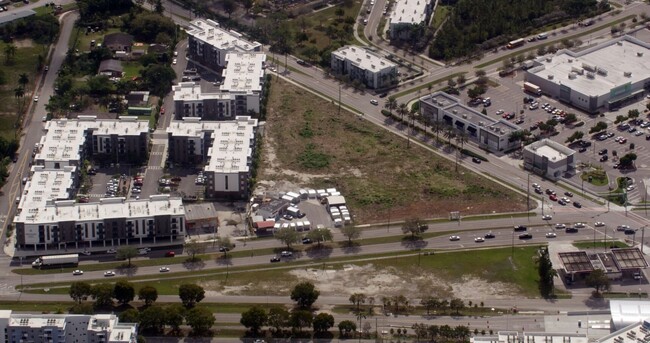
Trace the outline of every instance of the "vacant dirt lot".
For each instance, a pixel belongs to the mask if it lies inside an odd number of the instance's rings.
[[[525,201],[502,187],[462,168],[456,173],[453,164],[422,148],[415,146],[407,147],[406,141],[343,110],[339,116],[335,105],[295,86],[274,78],[269,97],[267,121],[262,152],[262,161],[258,179],[260,185],[266,190],[283,185],[289,185],[314,188],[335,187],[343,193],[356,217],[356,223],[378,222],[416,216],[421,218],[446,217],[450,211],[460,211],[464,214],[517,211],[525,210]]]

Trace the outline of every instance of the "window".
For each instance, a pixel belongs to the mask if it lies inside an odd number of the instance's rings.
[[[226,174],[225,179],[225,189],[228,190],[228,177]]]

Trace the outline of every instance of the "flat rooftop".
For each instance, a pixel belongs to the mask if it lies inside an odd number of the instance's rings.
[[[634,324],[641,324],[650,318],[650,301],[644,300],[626,300],[610,299],[610,310],[612,318],[612,322],[616,329],[624,329],[628,326]],[[650,326],[648,323],[644,323],[646,331]],[[622,342],[615,342],[618,343],[624,343]]]
[[[586,252],[582,251],[576,251],[572,252],[563,252],[557,253],[564,267],[567,272],[590,272],[594,270],[594,268]]]
[[[73,176],[76,172],[76,166],[67,166],[62,169],[54,170],[47,170],[42,166],[32,166],[32,175],[25,185],[19,205],[18,209],[22,211],[28,211],[35,208],[43,207],[49,202],[70,199],[73,189]]]
[[[360,68],[360,69],[377,72],[389,68],[397,68],[396,64],[376,54],[361,47],[355,46],[344,46],[331,53],[343,60],[348,60],[353,64]]]
[[[209,163],[203,170],[218,173],[231,173],[248,172],[251,158],[255,132],[258,124],[257,120],[246,116],[238,116],[235,121],[221,123],[223,124],[219,130],[215,130],[212,134],[213,145],[208,151]]]
[[[41,137],[40,146],[34,160],[57,161],[80,161],[80,151],[86,139],[87,130],[92,130],[94,135],[116,135],[123,136],[134,135],[138,136],[144,133],[148,133],[149,128],[149,124],[147,120],[139,120],[135,117],[124,116],[116,120],[99,120],[94,116],[80,116],[76,119],[60,119],[48,121],[45,126],[46,133]]]
[[[113,198],[102,198],[99,202],[91,203],[77,203],[73,200],[57,201],[51,206],[46,206],[25,211],[21,211],[16,218],[16,222],[23,222],[27,224],[38,223],[52,223],[70,221],[78,221],[99,220],[115,218],[148,218],[159,215],[181,215],[185,213],[181,198],[172,198],[167,195],[152,195],[149,199],[131,200],[127,200],[121,197]]]
[[[547,157],[551,161],[559,161],[566,158],[568,156],[573,155],[575,151],[556,142],[549,139],[544,139],[525,146],[525,149],[537,155]]]
[[[637,248],[622,248],[618,249],[611,249],[611,254],[613,255],[617,265],[618,265],[621,270],[645,268],[648,267],[648,264],[640,250]]]
[[[65,319],[65,315],[45,315],[37,316],[39,315],[20,314],[14,313],[10,316],[8,326],[17,327],[41,328],[50,327],[56,327],[60,329],[65,328],[66,323]]]
[[[211,93],[203,92],[199,83],[191,82],[182,82],[176,85],[172,85],[173,97],[174,101],[195,101],[199,102],[204,100],[213,99],[221,99],[230,100],[231,95],[226,93],[220,92]]]
[[[407,24],[418,24],[426,20],[426,10],[428,2],[424,0],[397,0],[394,5],[393,10],[390,16],[390,24],[398,24],[402,23]]]
[[[212,219],[217,218],[218,214],[213,204],[214,203],[207,202],[206,203],[196,204],[189,204],[185,206],[185,215],[186,221],[192,221],[199,220]]]
[[[633,37],[623,36],[577,53],[567,50],[562,50],[552,57],[536,59],[544,67],[535,67],[528,71],[554,83],[564,85],[583,94],[591,96],[599,96],[610,93],[612,89],[629,83],[633,84],[650,78],[650,44],[641,41]]]
[[[227,65],[222,72],[223,80],[220,90],[226,92],[261,92],[264,80],[266,55],[262,53],[228,53],[225,58]]]
[[[210,45],[221,50],[233,50],[245,52],[250,51],[252,52],[261,47],[261,44],[257,42],[252,42],[243,38],[242,34],[235,31],[223,29],[216,21],[208,19],[198,19],[190,22],[189,27],[186,31],[189,35]]]

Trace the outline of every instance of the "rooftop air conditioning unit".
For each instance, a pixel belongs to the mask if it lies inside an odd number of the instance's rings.
[[[479,121],[478,123],[479,127],[482,127],[486,124],[482,121]]]
[[[462,116],[465,120],[467,118],[467,114],[466,113],[462,113]]]
[[[554,75],[550,74],[548,74],[547,77],[549,80],[553,80],[554,79]]]
[[[617,45],[620,46],[624,45],[623,44],[622,41],[617,41]]]
[[[552,63],[552,57],[547,57],[546,60],[546,62],[550,63],[551,61]]]
[[[637,52],[637,57],[642,57],[643,56],[643,52]]]
[[[571,70],[571,72],[581,75],[585,74],[584,73],[584,69],[579,68],[575,67],[572,67]]]
[[[453,109],[452,112],[453,114],[457,114],[458,111],[455,109]]]
[[[568,74],[568,78],[572,80],[575,79],[576,79],[577,76],[575,72],[571,72]]]
[[[588,72],[586,76],[588,77],[586,78],[593,79],[595,78],[595,74],[592,72]]]
[[[573,61],[573,59],[568,59],[568,61],[567,59],[568,63],[572,63]]]
[[[631,77],[632,73],[628,71],[623,73],[625,77]]]

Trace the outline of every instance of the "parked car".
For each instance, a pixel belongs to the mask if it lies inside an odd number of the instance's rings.
[[[378,105],[378,101],[374,99],[372,99],[371,98],[370,103],[374,105]]]

